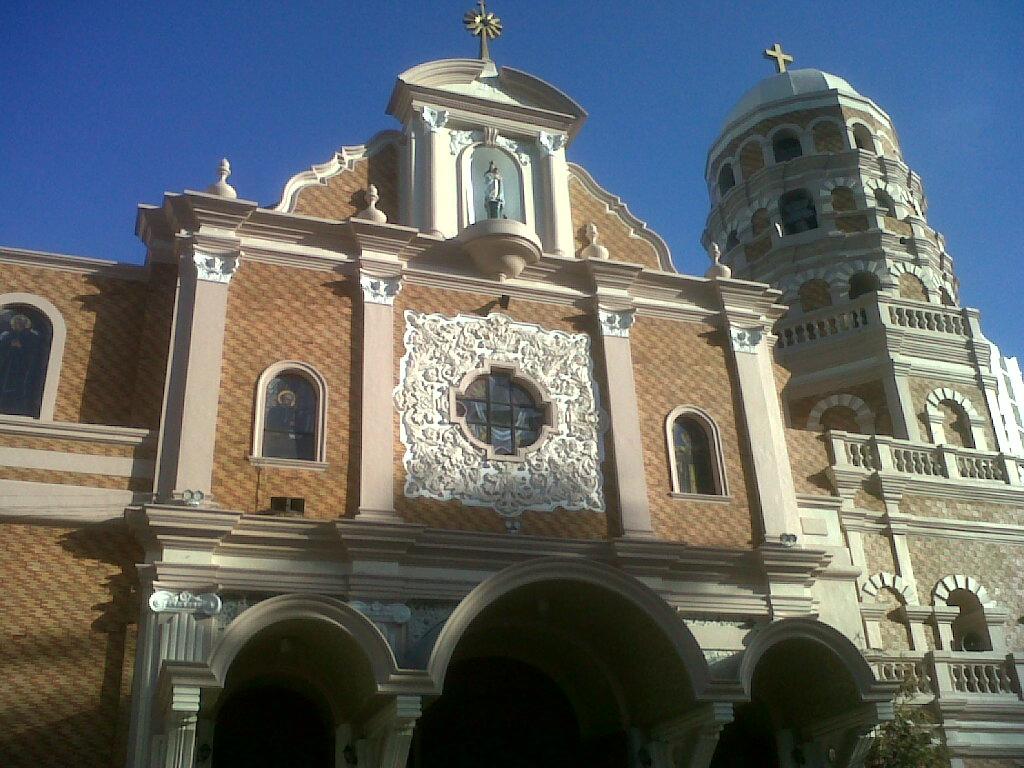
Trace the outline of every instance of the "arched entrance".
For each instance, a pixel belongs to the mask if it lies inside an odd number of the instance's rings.
[[[443,682],[443,695],[427,703],[415,730],[408,768],[488,766],[514,768],[585,765],[591,768],[631,766],[661,724],[676,721],[694,707],[694,679],[703,681],[707,670],[695,641],[667,604],[638,582],[609,567],[584,562],[544,560],[508,569],[474,590],[452,616],[438,640],[430,664],[432,676]]]
[[[822,768],[848,764],[870,744],[865,735],[891,712],[892,685],[876,683],[869,666],[849,640],[829,626],[806,618],[780,621],[756,635],[745,653],[741,675],[751,700],[734,706],[734,721],[723,728],[711,764],[712,768],[732,768],[755,765],[767,768]]]

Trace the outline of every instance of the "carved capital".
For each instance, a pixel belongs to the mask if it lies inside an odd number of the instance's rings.
[[[421,117],[428,130],[432,133],[437,132],[447,124],[449,114],[447,110],[440,110],[425,106],[421,107]]]
[[[196,250],[193,254],[193,259],[197,272],[198,280],[228,284],[240,265],[240,260],[238,254],[209,254]]]
[[[756,353],[761,343],[764,336],[763,329],[758,327],[752,328],[744,328],[730,327],[730,334],[732,346],[735,352],[750,353]]]
[[[605,336],[628,337],[629,331],[635,320],[635,314],[634,310],[607,310],[602,308],[598,308],[598,313],[602,334]]]
[[[461,151],[464,148],[475,142],[480,140],[481,136],[480,132],[468,130],[450,130],[450,151],[453,156],[457,156]]]
[[[360,281],[364,302],[369,303],[387,305],[392,305],[401,288],[401,278],[397,276],[375,276],[361,272]]]
[[[182,591],[177,593],[164,590],[157,590],[150,596],[149,605],[152,611],[156,613],[187,612],[210,616],[216,615],[221,611],[222,603],[218,595],[211,593],[196,594],[186,591]]]
[[[538,137],[538,143],[542,150],[543,156],[550,156],[565,148],[568,142],[568,137],[564,134],[553,134],[542,131]]]

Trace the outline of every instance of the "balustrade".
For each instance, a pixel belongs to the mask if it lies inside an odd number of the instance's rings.
[[[905,328],[951,334],[963,336],[967,335],[965,323],[961,315],[954,312],[920,307],[892,304],[888,308],[889,319],[893,325]]]
[[[834,337],[864,328],[869,322],[867,312],[863,306],[850,309],[835,310],[828,314],[817,313],[817,317],[806,317],[795,323],[780,327],[778,331],[778,346],[784,348],[816,341],[825,338]]]

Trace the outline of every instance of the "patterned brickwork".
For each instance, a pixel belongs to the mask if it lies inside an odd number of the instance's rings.
[[[951,383],[946,380],[914,377],[909,379],[914,411],[917,416],[921,431],[922,439],[929,440],[930,430],[926,417],[925,405],[928,394],[935,389],[942,388],[950,388],[966,396],[977,412],[985,421],[983,429],[988,445],[989,450],[996,450],[997,445],[986,400],[981,390],[976,384],[959,382]]]
[[[868,575],[880,572],[895,573],[895,568],[892,547],[889,538],[885,535],[866,532],[862,534],[862,539],[866,565]]]
[[[343,171],[329,178],[323,183],[305,187],[299,191],[292,207],[293,212],[329,219],[344,220],[366,207],[364,192],[371,182],[377,186],[380,197],[377,207],[387,215],[390,222],[398,224],[398,154],[395,144],[385,144],[372,156],[355,161],[351,169]]]
[[[398,382],[400,361],[405,352],[403,337],[405,329],[404,310],[409,309],[425,313],[437,313],[452,317],[461,314],[486,314],[488,310],[501,312],[519,321],[537,324],[545,328],[577,333],[589,332],[594,340],[592,317],[570,307],[516,300],[504,311],[496,306],[500,291],[490,294],[450,291],[415,285],[406,285],[395,302],[395,382]],[[456,501],[445,502],[423,498],[406,498],[404,494],[405,474],[403,459],[404,450],[399,433],[399,415],[396,409],[394,417],[395,475],[395,503],[398,514],[407,521],[444,529],[499,532],[506,531],[503,519],[492,509],[466,506]],[[610,459],[610,439],[605,435],[606,456],[604,478],[607,515],[585,510],[572,512],[560,508],[550,512],[526,512],[522,519],[522,534],[568,538],[603,538],[608,536],[608,521],[618,518]],[[600,382],[599,373],[602,367],[600,339],[593,344],[595,376]],[[607,402],[606,392],[601,391],[602,404]]]
[[[873,512],[882,512],[886,511],[885,502],[877,495],[877,491],[867,487],[869,481],[864,481],[859,489],[855,491],[853,502],[856,508]]]
[[[140,362],[140,327],[145,325],[147,299],[150,293],[147,282],[88,275],[61,270],[0,264],[0,293],[23,292],[46,297],[60,311],[67,326],[67,335],[54,415],[55,420],[126,426],[157,427],[164,374],[149,367],[144,369],[145,377],[152,379],[141,391],[137,389],[136,370]],[[152,399],[158,389],[155,409]]]
[[[836,227],[840,232],[849,233],[866,231],[869,227],[867,216],[864,214],[838,216],[834,219]]]
[[[157,428],[160,422],[173,311],[176,292],[178,270],[176,265],[166,264],[152,264],[151,269],[151,278],[146,287],[144,314],[139,332],[139,342],[137,356],[137,367],[131,411],[131,425]]]
[[[609,259],[640,264],[653,269],[662,269],[657,253],[651,243],[632,234],[633,230],[625,220],[608,208],[607,204],[591,193],[575,175],[570,175],[569,184],[569,192],[572,224],[577,255],[588,242],[584,235],[585,226],[592,222],[597,225],[600,236],[600,243],[609,248]]]
[[[988,503],[975,500],[968,501],[911,495],[905,495],[900,502],[900,512],[917,516],[959,520],[967,520],[1024,526],[1024,509],[1013,506]]]
[[[831,495],[833,489],[826,473],[830,465],[829,451],[824,435],[801,429],[786,428],[786,435],[788,450],[793,474],[795,489],[798,494]]]
[[[804,128],[811,122],[819,117],[831,117],[842,120],[842,113],[838,106],[794,111],[762,120],[731,142],[719,156],[724,159],[731,157],[736,153],[742,142],[746,140],[751,134],[766,136],[774,128],[781,125],[794,125]]]
[[[947,575],[960,574],[974,577],[986,589],[993,600],[1011,614],[1006,634],[1008,648],[1019,651],[1024,649],[1024,627],[1016,619],[1024,614],[1024,546],[975,540],[911,537],[909,543],[915,574],[922,603],[932,604],[931,593],[936,583]]]
[[[882,639],[882,648],[887,651],[899,651],[910,650],[909,629],[906,623],[900,616],[900,609],[902,602],[890,588],[882,588],[876,597],[867,599],[877,605],[884,606],[886,610],[886,616],[880,623],[880,632]]]
[[[756,141],[751,141],[743,145],[740,153],[739,160],[744,179],[749,179],[751,175],[764,168],[764,153],[761,144]]]
[[[798,428],[806,426],[809,414],[820,401],[833,394],[848,394],[858,397],[866,403],[875,416],[875,426],[878,434],[891,434],[891,422],[886,401],[884,387],[881,381],[876,381],[845,387],[832,391],[824,392],[789,402],[789,411],[792,425]]]
[[[873,133],[882,135],[890,150],[889,154],[899,157],[899,153],[896,150],[896,144],[889,126],[872,115],[859,110],[843,107],[841,110],[844,120],[855,119],[871,127]]]
[[[831,194],[831,203],[834,211],[838,213],[853,211],[857,209],[856,199],[852,189],[848,187],[836,187]]]
[[[751,546],[752,530],[751,490],[748,486],[749,458],[746,448],[747,437],[735,416],[743,408],[729,370],[727,342],[722,332],[707,326],[640,316],[631,331],[631,343],[643,441],[648,495],[655,532],[661,538],[701,546],[744,548]],[[730,502],[722,503],[675,499],[671,497],[670,456],[665,433],[666,419],[671,411],[680,405],[694,405],[709,413],[720,429]]]
[[[818,309],[828,307],[832,305],[831,292],[828,282],[822,279],[812,279],[802,284],[798,290],[798,297],[802,311],[809,312]]]
[[[212,494],[223,506],[248,512],[268,510],[271,496],[303,497],[306,501],[306,517],[337,518],[354,509],[355,489],[348,486],[348,478],[359,473],[352,467],[359,448],[349,428],[349,412],[356,412],[351,401],[357,388],[359,362],[352,347],[353,295],[359,286],[341,274],[269,265],[252,261],[243,263],[230,284],[227,309],[221,389],[218,411]],[[255,391],[260,374],[270,365],[285,360],[301,361],[315,368],[326,380],[328,391],[326,431],[328,468],[324,471],[265,468],[258,472],[248,459],[252,452]]]
[[[156,451],[155,442],[144,446],[110,444],[94,441],[83,441],[64,439],[53,439],[40,437],[20,435],[0,435],[0,446],[15,448],[21,448],[113,457],[130,457],[142,459],[154,459]]]
[[[0,525],[4,546],[0,548],[0,654],[3,683],[0,688],[0,764],[7,768],[72,765],[81,768],[123,765],[137,613],[134,563],[143,557],[121,521],[72,529],[23,525]]]
[[[0,479],[15,480],[44,483],[75,485],[90,487],[120,490],[129,490],[141,492],[151,491],[153,483],[151,478],[134,478],[84,473],[50,470],[4,467],[0,467]]]
[[[843,151],[845,148],[845,141],[842,130],[837,124],[830,121],[826,121],[818,124],[813,128],[812,133],[815,151],[819,153],[834,153]]]
[[[910,273],[901,273],[899,276],[899,291],[901,298],[924,302],[928,300],[925,287],[922,281],[917,276]]]

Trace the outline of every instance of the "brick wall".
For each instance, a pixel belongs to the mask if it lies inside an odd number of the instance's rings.
[[[927,422],[925,405],[927,397],[932,390],[940,388],[950,388],[964,395],[985,421],[983,429],[988,445],[988,450],[996,450],[997,444],[986,399],[977,384],[960,382],[952,383],[946,380],[919,377],[909,378],[914,411],[917,416],[923,441],[929,440],[930,430]]]
[[[3,683],[0,687],[0,764],[6,768],[50,766],[121,766],[124,761],[137,614],[134,563],[142,557],[121,521],[75,528],[64,528],[11,524],[0,526],[4,544],[0,549],[0,659]]]
[[[584,184],[574,175],[569,176],[569,190],[572,224],[577,255],[589,243],[584,235],[587,224],[592,222],[597,225],[599,232],[599,243],[607,247],[612,260],[641,264],[652,269],[662,270],[656,250],[651,243],[632,234],[632,227],[616,213],[610,210],[607,204],[589,191]]]
[[[323,183],[305,187],[299,191],[291,210],[296,213],[337,220],[346,219],[366,207],[364,192],[371,182],[377,186],[380,197],[377,207],[387,215],[390,222],[398,224],[398,152],[395,144],[385,144],[372,156],[355,161],[350,170],[345,170],[329,178]]]
[[[880,572],[895,573],[895,569],[892,548],[889,538],[885,535],[865,532],[862,536],[863,546],[867,571],[865,575],[869,576]]]
[[[350,431],[349,414],[358,412],[352,398],[357,397],[359,361],[351,343],[354,293],[359,290],[357,282],[338,273],[293,268],[248,261],[241,265],[229,288],[220,398],[218,412],[212,489],[215,498],[228,508],[250,512],[268,510],[271,496],[305,497],[307,517],[338,518],[354,508],[358,500],[348,482],[349,477],[359,477],[354,463],[358,453],[357,435]],[[259,473],[247,458],[252,454],[255,390],[260,374],[270,365],[285,360],[301,361],[317,369],[327,382],[328,394],[326,429],[328,466],[325,472],[264,467]]]
[[[866,403],[875,416],[875,427],[878,434],[892,434],[891,423],[883,384],[879,380],[850,386],[844,387],[789,401],[789,408],[790,422],[794,428],[805,428],[809,414],[820,401],[834,394],[848,394],[858,397]]]
[[[639,316],[630,333],[644,450],[648,495],[655,532],[661,538],[702,546],[747,548],[752,544],[753,530],[750,498],[757,498],[747,479],[752,477],[746,448],[747,438],[735,415],[743,409],[729,367],[727,341],[723,332],[708,326]],[[673,409],[682,405],[697,405],[714,419],[721,433],[726,475],[731,502],[727,503],[677,499],[671,497],[670,459],[665,432],[666,418]]]
[[[1016,506],[988,503],[975,500],[967,501],[912,495],[905,495],[900,502],[900,512],[917,516],[961,520],[979,521],[1024,526],[1024,510]]]

